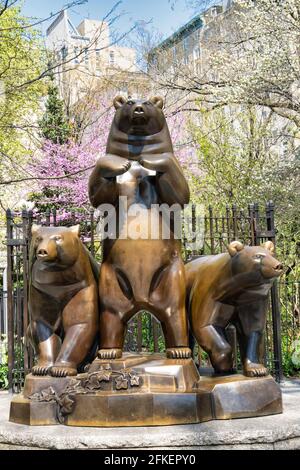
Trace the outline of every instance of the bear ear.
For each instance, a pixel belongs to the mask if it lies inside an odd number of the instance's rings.
[[[267,241],[267,242],[263,244],[263,247],[267,250],[271,252],[271,254],[274,254],[275,250],[275,247],[272,241]]]
[[[34,235],[36,234],[41,227],[40,225],[33,224],[31,228],[31,234]]]
[[[163,98],[159,96],[155,96],[151,98],[150,99],[149,101],[155,106],[161,109],[163,108],[164,104]]]
[[[238,241],[234,241],[230,243],[227,248],[229,253],[232,257],[238,252],[242,250],[243,250],[244,246],[243,243],[242,243]]]
[[[125,97],[120,95],[119,95],[115,97],[113,101],[113,104],[116,110],[123,106],[126,102],[127,101]]]
[[[70,231],[78,236],[79,236],[80,230],[80,225],[78,224],[79,225],[75,225],[70,227]]]

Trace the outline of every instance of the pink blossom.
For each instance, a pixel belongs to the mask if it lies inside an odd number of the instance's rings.
[[[88,179],[94,165],[98,158],[105,154],[106,144],[114,112],[113,108],[99,99],[97,108],[91,105],[90,112],[95,117],[94,122],[88,129],[80,143],[73,141],[60,145],[48,140],[44,141],[40,154],[32,158],[28,166],[30,173],[38,177],[60,177],[64,175],[71,175],[65,178],[38,180],[32,191],[41,193],[40,204],[52,206],[60,209],[57,215],[57,222],[64,223],[72,218],[70,209],[79,208],[86,212],[90,207],[88,196]],[[177,113],[167,118],[175,153],[187,176],[200,176],[196,148],[190,137],[187,118],[184,113]],[[81,169],[85,171],[78,173]]]

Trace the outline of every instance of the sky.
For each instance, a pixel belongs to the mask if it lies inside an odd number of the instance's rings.
[[[123,0],[117,10],[119,13],[124,12],[125,14],[120,17],[116,26],[120,31],[128,31],[135,21],[142,21],[151,22],[149,27],[154,28],[165,38],[189,21],[195,15],[195,11],[192,7],[188,8],[186,0]],[[102,19],[111,9],[115,5],[116,1],[110,0],[89,0],[81,6],[72,7],[69,11],[69,16],[76,27],[83,18]],[[72,0],[53,0],[49,1],[33,0],[24,0],[23,12],[25,15],[37,18],[46,18],[50,14],[60,10],[65,5]],[[43,26],[43,32],[50,23],[50,21]],[[175,2],[174,9],[171,8]]]

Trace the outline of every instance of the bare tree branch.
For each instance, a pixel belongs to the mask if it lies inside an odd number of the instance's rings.
[[[81,174],[95,167],[92,165],[87,167],[86,167],[75,172],[63,175],[50,177],[36,177],[38,176],[32,177],[27,177],[9,180],[4,181],[0,181],[0,185],[7,185],[24,182],[26,181],[39,180],[47,181],[52,180],[60,180],[70,178],[76,175]]]
[[[53,13],[52,13],[47,17],[35,22],[26,25],[8,28],[1,28],[0,30],[1,32],[6,31],[12,31],[17,29],[20,30],[24,30],[38,26],[47,21],[48,21],[53,18],[59,14],[64,10],[66,10],[72,8],[72,7],[81,5],[87,3],[88,0],[74,0],[73,2],[66,4],[59,10]],[[14,4],[19,0],[15,0],[11,2],[11,4],[7,7],[6,7],[4,11],[8,8],[12,6]],[[6,3],[8,3],[7,0]]]

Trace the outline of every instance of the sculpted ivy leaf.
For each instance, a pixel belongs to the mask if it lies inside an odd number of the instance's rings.
[[[36,401],[43,401],[47,402],[56,401],[57,399],[57,395],[54,389],[51,386],[46,389],[45,389],[40,392],[35,393],[29,397],[33,400]]]
[[[116,389],[119,390],[124,389],[128,389],[128,379],[123,376],[122,376],[115,378]]]
[[[81,380],[75,379],[71,379],[69,385],[70,387],[77,388],[81,386]]]
[[[64,424],[67,415],[71,414],[74,409],[75,405],[75,401],[73,396],[68,395],[64,395],[60,397],[58,401],[57,412],[57,418],[60,424]]]
[[[51,401],[56,399],[57,395],[55,391],[52,387],[50,387],[47,389],[42,391],[41,394],[41,398],[46,401]]]
[[[40,401],[40,396],[42,395],[38,392],[36,393],[35,393],[31,395],[30,394],[30,399],[34,401]]]
[[[108,370],[109,369],[105,370],[101,371],[102,372],[97,374],[97,375],[99,382],[104,381],[109,382],[111,377],[111,373],[112,373],[110,369]]]
[[[136,375],[131,375],[130,380],[130,385],[133,386],[139,386],[140,384],[140,378]]]
[[[59,404],[61,408],[60,412],[64,415],[70,414],[73,410],[75,402],[74,397],[67,395],[66,395],[59,399]]]
[[[82,380],[72,379],[69,384],[64,390],[64,393],[70,393],[75,391],[76,392],[80,392],[82,388]]]
[[[98,375],[91,375],[88,379],[85,384],[85,387],[90,390],[95,390],[100,388],[100,381]]]
[[[84,387],[90,390],[96,390],[101,388],[101,382],[106,381],[104,382],[109,382],[111,377],[111,371],[109,370],[104,370],[104,369],[99,371],[99,372],[95,374],[91,374],[85,382]]]

